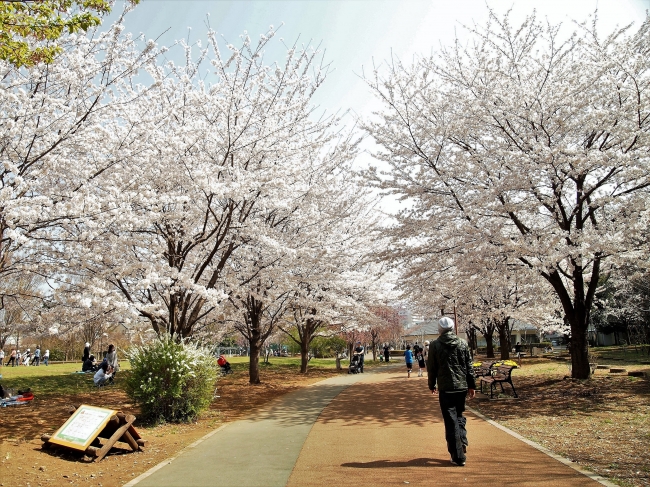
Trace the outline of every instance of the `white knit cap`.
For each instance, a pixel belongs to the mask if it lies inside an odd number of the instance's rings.
[[[444,317],[439,320],[439,324],[438,329],[440,335],[441,335],[450,331],[454,329],[454,321],[448,317]]]

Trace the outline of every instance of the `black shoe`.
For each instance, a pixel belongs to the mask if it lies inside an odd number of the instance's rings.
[[[466,460],[454,460],[453,457],[450,460],[450,461],[452,465],[464,467],[466,463]]]

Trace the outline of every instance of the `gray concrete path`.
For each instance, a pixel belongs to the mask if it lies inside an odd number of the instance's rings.
[[[366,373],[333,377],[282,397],[248,418],[231,423],[193,448],[187,450],[174,460],[138,482],[129,484],[141,487],[167,487],[208,486],[231,487],[285,487],[310,430],[324,408],[342,391],[350,385],[374,374]]]

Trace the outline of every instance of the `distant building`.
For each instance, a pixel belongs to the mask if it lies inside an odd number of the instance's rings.
[[[517,320],[515,320],[511,334],[511,344],[514,346],[518,342],[522,344],[529,343],[540,343],[539,329],[534,325]],[[487,344],[485,338],[479,333],[477,333],[477,347],[485,347]],[[498,333],[495,331],[493,338],[493,343],[495,346],[499,344],[499,340]]]
[[[438,328],[439,318],[430,318],[426,319],[421,319],[414,321],[409,329],[406,329],[402,338],[405,344],[412,344],[417,343],[421,344],[425,341],[431,341],[435,340],[439,337]],[[462,331],[457,334],[462,338],[466,339],[466,334]]]

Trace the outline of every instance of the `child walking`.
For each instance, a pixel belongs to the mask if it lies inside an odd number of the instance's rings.
[[[426,369],[426,367],[424,355],[424,351],[422,347],[417,346],[417,348],[415,351],[415,359],[417,360],[419,369],[418,372],[418,377],[423,377],[423,373]]]
[[[413,364],[413,356],[410,345],[407,345],[405,353],[404,353],[407,370],[407,377],[410,378],[412,368]]]

